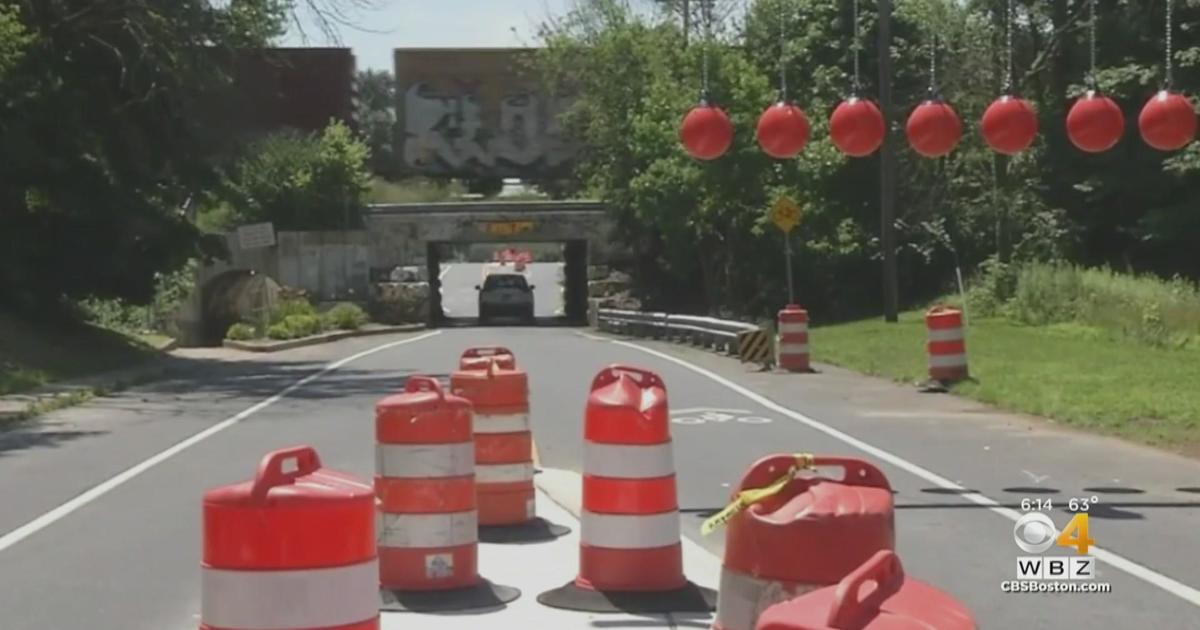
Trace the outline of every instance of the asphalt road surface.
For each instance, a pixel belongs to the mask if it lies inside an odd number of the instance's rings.
[[[48,416],[38,425],[0,435],[0,629],[179,630],[196,627],[199,606],[200,496],[209,487],[247,479],[264,452],[301,442],[316,446],[325,465],[369,477],[373,470],[373,404],[415,373],[447,375],[467,346],[501,343],[514,351],[530,378],[535,440],[543,468],[581,469],[582,414],[591,377],[605,365],[626,362],[660,372],[668,387],[684,535],[718,555],[723,551],[723,531],[703,538],[698,525],[729,499],[730,485],[761,455],[802,451],[863,457],[882,468],[895,490],[898,549],[908,574],[936,585],[966,603],[985,630],[1068,628],[1195,630],[1200,609],[1200,463],[995,412],[950,397],[915,394],[910,389],[829,369],[813,375],[755,374],[729,359],[666,344],[631,342],[564,328],[459,328],[401,336],[356,339],[233,362],[192,359],[188,376],[153,384]],[[1010,516],[1024,498],[1053,500],[1053,516],[1061,527],[1069,498],[1095,496],[1101,501],[1091,510],[1091,535],[1101,549],[1097,581],[1111,583],[1111,594],[1004,594],[999,584],[1015,578],[1017,550]]]
[[[478,318],[478,293],[474,287],[482,284],[485,269],[497,268],[495,264],[467,263],[453,263],[441,265],[442,297],[443,311],[451,318]],[[527,281],[534,286],[534,302],[535,316],[541,318],[560,316],[563,308],[562,281],[563,263],[529,263],[526,268]],[[512,271],[512,264],[506,266],[507,270]]]

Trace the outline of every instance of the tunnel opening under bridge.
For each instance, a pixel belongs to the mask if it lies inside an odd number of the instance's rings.
[[[563,241],[502,242],[490,241],[432,241],[427,243],[426,260],[430,288],[429,323],[430,327],[497,325],[584,325],[587,317],[588,243],[583,238]],[[495,303],[495,299],[518,301],[522,298],[493,294],[486,277],[493,275],[523,274],[533,299],[531,318],[523,315],[520,304]],[[485,291],[490,294],[484,307],[486,317],[480,318],[481,296]]]

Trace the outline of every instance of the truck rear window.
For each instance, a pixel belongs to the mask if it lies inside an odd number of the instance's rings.
[[[488,276],[484,284],[484,289],[524,289],[528,287],[524,276],[520,275],[510,274],[498,275],[500,274],[494,274]]]

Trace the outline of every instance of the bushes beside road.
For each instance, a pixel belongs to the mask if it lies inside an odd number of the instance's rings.
[[[226,339],[243,341],[266,338],[274,340],[288,340],[310,336],[333,330],[357,330],[367,324],[369,319],[365,311],[354,303],[339,303],[322,313],[304,298],[290,297],[278,301],[270,311],[265,321],[257,325],[249,322],[240,322],[230,327],[226,333]]]

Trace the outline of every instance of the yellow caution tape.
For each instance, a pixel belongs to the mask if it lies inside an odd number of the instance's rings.
[[[812,469],[814,465],[814,459],[813,455],[805,453],[795,455],[795,463],[786,473],[767,486],[762,488],[747,489],[739,492],[731,503],[715,515],[706,520],[701,527],[701,535],[708,535],[718,527],[725,524],[737,514],[752,505],[778,493],[794,478],[797,472],[804,469]]]

